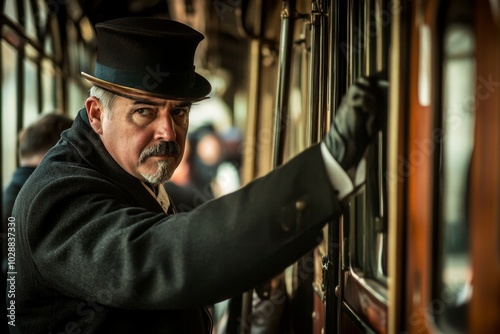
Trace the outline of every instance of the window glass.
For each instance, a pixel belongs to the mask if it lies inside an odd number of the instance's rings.
[[[29,59],[33,61],[33,62],[37,62],[40,57],[39,54],[38,50],[30,44],[25,44],[24,47],[24,57]]]
[[[87,96],[86,92],[81,89],[76,83],[74,80],[68,80],[68,94],[69,92],[68,106],[69,110],[67,110],[69,115],[74,116],[76,116],[77,112],[84,106],[84,102]]]
[[[44,52],[49,55],[53,55],[54,53],[53,37],[49,34],[45,36],[44,45]]]
[[[1,44],[2,60],[2,80],[1,84],[2,104],[2,111],[1,115],[2,119],[2,168],[2,179],[4,183],[2,187],[3,190],[8,182],[9,182],[16,167],[17,118],[17,102],[16,98],[17,94],[17,77],[16,73],[17,65],[17,55],[15,49],[9,44],[2,40]]]
[[[365,224],[366,218],[366,205],[365,201],[366,193],[366,188],[363,188],[351,201],[351,206],[349,218],[346,222],[349,226],[346,226],[344,233],[349,237],[350,242],[345,246],[349,247],[349,263],[351,267],[365,270],[365,260],[366,228]],[[364,32],[362,26],[363,19],[361,5],[358,1],[350,1],[349,6],[350,15],[349,40],[351,47],[349,50],[349,71],[348,86],[354,83],[356,79],[361,73],[361,63],[363,62],[364,48],[362,44],[364,39]]]
[[[384,132],[380,131],[376,139],[375,145],[372,146],[371,157],[367,160],[371,162],[368,172],[368,184],[370,185],[368,198],[370,203],[370,212],[368,216],[368,232],[370,239],[368,244],[370,249],[366,255],[369,257],[370,267],[375,278],[386,283],[387,271],[387,242],[388,244],[386,205],[386,193],[383,174],[386,170],[386,158],[385,149],[387,140]]]
[[[46,2],[46,0],[37,0],[36,3],[36,8],[33,9],[35,17],[39,20],[39,28],[41,31],[45,31],[47,22],[48,14],[48,10]]]
[[[44,47],[44,51],[48,56],[52,56],[58,61],[63,61],[62,56],[61,44],[60,37],[59,28],[59,24],[57,20],[57,17],[53,15],[48,18],[50,21],[48,24],[46,33],[45,34],[43,43]]]
[[[45,59],[41,64],[41,79],[42,87],[41,91],[42,95],[42,111],[44,112],[51,111],[55,111],[57,108],[55,90],[55,71],[53,65],[49,60]]]
[[[354,238],[352,257],[352,261],[351,265],[355,267],[361,268],[363,271],[367,271],[366,264],[366,258],[365,254],[366,248],[366,241],[367,234],[364,232],[367,231],[366,224],[367,215],[366,214],[366,204],[365,200],[367,191],[364,189],[355,197],[354,204],[354,213],[351,217],[352,219],[350,231]]]
[[[443,127],[444,133],[442,147],[443,151],[442,190],[442,210],[441,214],[443,227],[442,242],[442,253],[443,258],[441,274],[442,290],[437,292],[446,307],[444,313],[438,315],[438,320],[443,328],[447,330],[460,330],[465,332],[466,326],[464,322],[467,317],[466,306],[472,292],[471,282],[472,278],[470,263],[468,240],[468,222],[467,215],[469,171],[474,137],[474,108],[475,94],[474,85],[475,81],[474,46],[473,32],[470,26],[463,24],[451,24],[444,30],[443,85]]]
[[[4,14],[10,18],[15,21],[17,21],[18,16],[18,12],[17,1],[15,0],[6,0],[5,3],[5,5]]]
[[[29,38],[37,40],[37,29],[35,21],[35,15],[37,14],[33,9],[31,5],[32,2],[29,0],[24,0],[25,19],[24,24],[26,34]]]
[[[79,58],[78,39],[78,35],[77,31],[73,22],[67,20],[66,28],[68,48],[67,49],[68,55],[69,69],[71,74],[80,73],[78,72]]]
[[[91,61],[94,56],[94,50],[90,45],[94,43],[93,30],[87,18],[82,18],[78,3],[65,4],[40,0],[6,0],[3,4],[4,23],[2,27],[1,54],[2,78],[1,86],[2,148],[2,169],[3,187],[9,182],[17,163],[17,133],[19,129],[38,119],[40,113],[61,110],[73,115],[83,104],[87,91],[81,84],[79,74],[82,68],[91,73]],[[63,54],[58,18],[66,17],[62,24],[62,29],[67,30],[68,44],[68,54]],[[13,25],[25,27],[22,32],[12,29]],[[81,18],[82,23],[72,22],[71,18]],[[35,49],[32,42],[42,46],[43,50]],[[68,15],[55,15],[63,10],[68,11]],[[64,110],[63,101],[73,110]],[[81,40],[81,35],[85,36],[86,45]],[[20,118],[24,124],[17,124]],[[20,79],[22,87],[17,86]],[[20,7],[24,12],[18,13]],[[85,32],[80,33],[80,27]],[[64,74],[65,80],[61,80]]]
[[[292,63],[293,69],[291,75],[290,93],[288,107],[288,118],[286,121],[291,123],[286,125],[286,142],[284,156],[284,162],[310,145],[310,133],[308,133],[309,127],[310,117],[308,117],[308,113],[304,112],[307,108],[307,94],[308,88],[306,84],[308,73],[305,73],[309,67],[308,56],[305,49],[306,45],[301,43],[293,48]]]
[[[387,141],[385,130],[379,132],[374,144],[370,146],[365,157],[366,165],[365,171],[366,181],[364,186],[351,201],[351,209],[349,217],[349,234],[351,241],[349,248],[351,266],[357,270],[363,272],[363,278],[373,278],[383,284],[387,284],[387,258],[388,242],[387,238],[386,193],[383,174],[386,169],[386,145]],[[378,68],[383,68],[387,63],[387,53],[380,49],[388,49],[388,39],[389,27],[383,25],[379,18],[383,3],[379,3],[377,7],[373,2],[365,2],[365,6],[361,6],[357,3],[352,3],[352,20],[351,27],[356,27],[351,33],[353,45],[351,58],[354,62],[351,69],[351,85],[360,76],[373,75]],[[385,86],[381,86],[384,95],[389,93]]]
[[[77,69],[78,72],[76,73],[79,77],[80,76],[80,72],[83,71],[87,73],[93,73],[92,65],[93,63],[93,59],[92,54],[89,50],[89,47],[84,44],[82,40],[78,44],[78,52],[77,50],[79,57],[79,66]]]
[[[35,63],[28,59],[24,59],[24,88],[23,117],[24,127],[32,123],[38,119],[39,112],[38,99],[38,89],[37,84],[38,80],[37,78],[38,68]]]

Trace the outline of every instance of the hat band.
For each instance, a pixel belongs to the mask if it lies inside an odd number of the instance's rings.
[[[194,84],[195,80],[195,76],[194,65],[190,71],[177,73],[171,73],[166,71],[162,71],[159,63],[154,67],[148,66],[150,65],[145,66],[144,72],[139,72],[113,68],[96,62],[94,73],[95,77],[113,83],[154,93],[161,92],[165,90],[169,90],[176,86],[178,90],[181,86],[185,89],[191,88]]]

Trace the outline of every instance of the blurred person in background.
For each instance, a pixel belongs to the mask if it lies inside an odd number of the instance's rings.
[[[54,146],[58,141],[62,132],[71,127],[72,123],[71,119],[63,115],[55,113],[48,113],[42,115],[38,120],[20,131],[18,137],[19,149],[18,147],[19,167],[15,170],[10,182],[3,192],[2,203],[2,230],[2,279],[3,293],[5,293],[7,269],[7,226],[8,218],[12,216],[12,210],[17,196],[23,185],[39,164],[50,148]],[[4,307],[2,312],[6,315],[6,310]],[[2,327],[7,327],[6,321]]]
[[[179,212],[186,212],[191,210],[210,199],[224,195],[236,190],[240,187],[240,177],[238,169],[239,163],[239,157],[235,154],[234,150],[229,147],[231,143],[225,137],[218,133],[214,126],[210,124],[203,124],[192,131],[188,133],[184,155],[182,160],[169,181],[164,185],[166,190],[173,202]],[[229,139],[234,141],[234,137]]]

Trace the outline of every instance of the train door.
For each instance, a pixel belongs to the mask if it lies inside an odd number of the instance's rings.
[[[495,332],[499,327],[500,300],[499,267],[499,174],[498,170],[499,126],[499,37],[498,4],[490,1],[462,1],[415,2],[411,6],[411,43],[409,80],[410,86],[409,95],[407,144],[405,153],[398,166],[408,191],[404,206],[407,210],[403,214],[406,263],[405,267],[404,312],[399,319],[402,327],[409,333],[478,333]],[[491,161],[485,158],[491,154]]]

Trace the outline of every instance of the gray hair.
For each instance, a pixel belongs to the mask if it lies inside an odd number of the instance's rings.
[[[96,86],[92,86],[89,95],[98,98],[106,111],[109,112],[109,116],[113,115],[112,114],[112,107],[115,99],[117,95],[109,91],[102,88]]]

